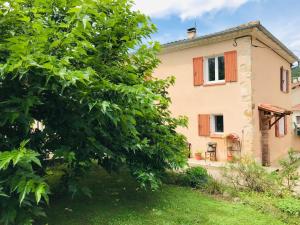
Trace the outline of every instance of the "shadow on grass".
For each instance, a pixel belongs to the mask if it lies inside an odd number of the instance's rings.
[[[38,224],[46,224],[47,222],[54,225],[63,224],[93,224],[97,221],[102,222],[97,224],[109,224],[112,218],[116,218],[117,215],[123,216],[125,215],[130,217],[133,214],[147,214],[147,212],[155,213],[155,209],[158,203],[161,206],[163,202],[166,202],[165,196],[162,195],[163,190],[155,191],[146,191],[140,188],[133,178],[128,173],[124,172],[120,174],[109,174],[103,170],[97,169],[99,170],[93,170],[82,182],[92,190],[92,199],[85,196],[77,197],[73,199],[69,196],[58,195],[52,196],[52,200],[50,203],[50,207],[46,210],[48,218],[38,222]]]
[[[206,225],[264,225],[266,224],[281,225],[285,224],[270,215],[265,215],[250,207],[244,205],[218,200],[186,187],[181,187],[169,185],[165,185],[159,190],[154,192],[141,190],[136,183],[126,172],[119,174],[109,174],[102,170],[95,170],[81,182],[89,186],[93,192],[92,198],[83,197],[72,199],[67,196],[52,196],[50,207],[47,211],[48,216],[47,220],[41,221],[37,224],[60,225],[193,225],[197,224]]]

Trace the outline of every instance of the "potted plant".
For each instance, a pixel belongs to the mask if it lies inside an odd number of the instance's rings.
[[[202,152],[203,151],[199,150],[194,154],[196,160],[202,160],[203,159],[202,156]]]
[[[228,154],[227,156],[227,160],[228,162],[232,162],[233,160],[233,155],[232,154]]]
[[[234,158],[234,154],[233,156],[234,153],[232,149],[232,146],[230,146],[229,148],[228,146],[227,159],[228,162],[233,162]]]

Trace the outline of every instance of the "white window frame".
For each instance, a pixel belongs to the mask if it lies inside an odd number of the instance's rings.
[[[220,135],[224,134],[225,127],[224,124],[224,115],[222,114],[213,114],[211,115],[210,116],[210,124],[211,132],[214,134]],[[216,122],[215,117],[217,116],[222,116],[223,118],[223,132],[217,132],[215,129],[216,125],[215,124]]]
[[[224,54],[219,54],[221,55],[210,56],[205,58],[205,83],[207,84],[224,83],[225,83],[225,73],[224,75],[224,79],[220,80],[219,77],[219,72],[218,61],[218,57],[224,57]],[[212,58],[216,59],[215,60],[215,81],[209,81],[209,71],[208,60]],[[224,74],[225,72],[225,61],[224,63]]]

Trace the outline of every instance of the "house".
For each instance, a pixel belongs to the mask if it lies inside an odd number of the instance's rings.
[[[176,84],[168,90],[172,101],[171,110],[174,116],[185,115],[189,120],[188,128],[178,128],[178,132],[186,135],[190,148],[192,158],[198,150],[202,151],[202,155],[207,152],[207,157],[219,161],[226,161],[232,159],[232,156],[247,155],[266,166],[276,164],[287,152],[291,146],[293,130],[290,116],[292,107],[291,96],[291,65],[299,58],[257,21],[255,21],[219,32],[197,37],[195,28],[189,29],[187,39],[164,44],[159,55],[161,62],[152,76],[159,78],[165,78],[171,75],[176,77]],[[215,157],[211,158],[211,152],[215,153]]]
[[[294,146],[298,149],[300,149],[300,77],[293,80],[291,92],[292,100],[292,112],[293,110],[292,122],[294,130],[294,134],[292,137],[293,146]]]

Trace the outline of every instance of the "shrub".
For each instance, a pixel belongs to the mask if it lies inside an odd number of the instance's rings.
[[[255,162],[251,159],[247,158],[244,158],[234,164],[230,164],[226,169],[225,167],[224,175],[225,179],[236,189],[245,189],[250,191],[261,192],[267,192],[276,193],[280,190],[280,186],[278,184],[278,176],[275,174],[271,174],[266,171],[263,167]]]
[[[295,152],[292,148],[288,153],[288,158],[280,161],[280,164],[282,168],[279,172],[279,177],[281,178],[281,182],[282,186],[286,187],[288,191],[293,191],[293,190],[297,184],[300,178],[298,171],[297,171],[300,165],[300,158],[297,152]]]
[[[174,171],[166,173],[162,180],[163,180],[163,182],[167,184],[171,184],[183,186],[189,186],[195,188],[205,188],[208,183],[208,182],[212,182],[212,179],[208,174],[206,169],[201,167],[191,167],[193,168],[189,168],[185,171],[181,172],[174,172]]]
[[[279,200],[277,204],[277,207],[282,211],[290,215],[296,216],[300,216],[300,200],[290,197],[288,198],[284,198]]]
[[[209,176],[206,169],[202,167],[194,167],[186,170],[186,172],[187,180],[190,186],[196,188],[203,188],[207,183],[209,179]]]
[[[204,187],[203,190],[208,193],[211,194],[217,195],[218,194],[222,194],[224,192],[225,186],[221,183],[213,178],[214,177],[209,176],[207,182]]]
[[[190,186],[190,185],[189,181],[185,172],[177,172],[171,171],[173,172],[167,172],[162,178],[162,182],[167,184],[183,186]]]
[[[219,182],[209,175],[208,174],[206,169],[201,167],[197,167],[195,168],[190,168],[183,172],[170,172],[166,173],[162,180],[164,183],[169,184],[183,186],[188,186],[201,189],[203,191],[209,194],[222,194],[224,190],[224,185]]]

